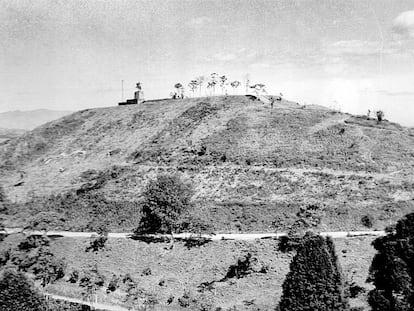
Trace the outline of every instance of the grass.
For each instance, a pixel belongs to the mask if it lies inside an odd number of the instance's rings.
[[[253,242],[226,241],[213,242],[197,247],[189,249],[181,242],[175,242],[172,249],[169,243],[148,244],[138,241],[109,239],[106,250],[96,253],[92,256],[84,251],[89,241],[80,239],[61,238],[53,242],[52,247],[57,256],[66,259],[68,272],[74,269],[80,271],[96,263],[108,282],[113,274],[120,276],[129,273],[146,295],[154,295],[160,306],[168,306],[170,310],[180,306],[176,300],[187,292],[197,300],[210,299],[215,306],[220,306],[224,309],[236,306],[238,310],[252,310],[256,307],[266,310],[273,309],[281,296],[281,286],[289,269],[289,263],[293,254],[284,254],[278,251],[276,240],[265,240]],[[365,282],[374,251],[370,244],[373,238],[336,239],[335,244],[337,253],[344,272],[348,280],[367,289],[371,286]],[[237,263],[238,259],[243,258],[248,253],[252,254],[252,271],[244,277],[225,279],[230,267]],[[58,294],[78,296],[82,290],[76,285],[61,281],[47,289]],[[104,288],[99,291],[99,300],[124,305],[125,288],[121,288],[107,295]],[[366,306],[365,296],[363,294],[350,301],[353,306]],[[200,284],[216,281],[212,286],[200,292]],[[169,306],[167,301],[172,296],[176,298]],[[260,272],[262,267],[266,267],[266,273]],[[253,302],[249,307],[249,302]]]

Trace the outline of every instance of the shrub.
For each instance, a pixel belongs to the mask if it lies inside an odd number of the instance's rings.
[[[49,241],[47,238],[36,236],[29,236],[16,247],[18,248],[11,251],[10,258],[10,263],[18,267],[19,270],[32,273],[34,274],[36,279],[41,280],[41,285],[45,286],[50,283],[52,283],[64,276],[65,265],[62,260],[58,260],[50,250],[49,245]]]
[[[180,178],[176,175],[158,175],[156,179],[149,182],[143,193],[144,198],[142,211],[143,215],[138,228],[136,229],[136,233],[171,233],[179,228],[179,220],[181,215],[189,209],[190,205],[190,200],[193,192],[190,186],[182,182]]]
[[[22,273],[9,269],[5,269],[0,277],[0,310],[5,311],[42,311],[46,310],[44,301],[40,294],[36,291],[34,287]]]
[[[286,236],[281,236],[279,239],[278,248],[281,252],[285,253],[290,252],[295,250],[300,246],[302,239],[300,236],[291,234]]]
[[[223,281],[227,280],[231,278],[236,278],[238,279],[244,277],[244,276],[249,274],[253,271],[252,266],[252,260],[256,260],[257,259],[252,259],[252,255],[249,251],[246,255],[239,258],[236,264],[230,266],[228,271],[226,275],[223,280]]]
[[[77,270],[73,270],[69,275],[68,280],[68,282],[73,283],[77,283],[77,282],[79,278],[79,272]]]
[[[361,221],[362,225],[363,225],[368,228],[372,228],[374,224],[374,218],[370,215],[363,215],[365,216],[361,217]]]
[[[29,230],[41,230],[48,231],[48,230],[61,228],[64,222],[65,222],[65,218],[63,214],[54,212],[52,211],[44,211],[46,212],[41,212],[29,218],[26,225],[25,225],[24,229]]]
[[[337,259],[333,243],[331,239],[311,234],[306,234],[293,259],[290,265],[290,270],[283,284],[283,292],[279,306],[281,311],[303,311],[308,310],[328,311],[336,310],[334,311],[348,310],[348,303],[345,294],[345,288],[342,274]]]
[[[120,279],[115,275],[114,274],[108,284],[107,291],[107,293],[113,292],[119,287]]]
[[[84,290],[81,294],[86,298],[90,298],[99,288],[104,286],[105,280],[98,270],[98,268],[96,264],[89,269],[83,271],[82,275],[79,280],[79,286],[84,288]]]
[[[5,191],[2,185],[0,185],[0,212],[4,212],[7,211],[9,204],[10,203],[8,199]]]
[[[401,220],[398,221],[396,226],[392,229],[387,229],[387,235],[376,239],[373,243],[373,245],[377,252],[372,261],[369,274],[368,281],[373,282],[375,289],[371,290],[368,295],[368,301],[373,311],[405,311],[414,309],[414,272],[413,268],[414,264],[414,213],[410,213]]]
[[[87,252],[91,251],[96,252],[105,248],[105,245],[108,239],[107,234],[101,234],[96,237],[92,238],[91,242],[90,240],[90,245],[84,250]]]

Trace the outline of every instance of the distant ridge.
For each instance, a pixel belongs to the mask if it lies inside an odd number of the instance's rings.
[[[61,111],[45,109],[36,109],[38,110],[24,111],[19,111],[19,110],[0,113],[0,128],[9,129],[16,129],[31,130],[43,124],[59,118],[65,115],[72,113],[72,111]]]

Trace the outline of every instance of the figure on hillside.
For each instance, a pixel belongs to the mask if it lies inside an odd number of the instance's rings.
[[[137,105],[141,99],[142,101],[143,99],[143,93],[141,83],[142,82],[138,82],[136,85],[137,91],[135,91],[134,96],[134,100],[135,98]]]
[[[370,119],[371,117],[371,111],[369,108],[367,114],[367,119]]]
[[[376,114],[378,122],[379,122],[383,121],[384,117],[384,115],[383,111],[380,110],[376,112]]]

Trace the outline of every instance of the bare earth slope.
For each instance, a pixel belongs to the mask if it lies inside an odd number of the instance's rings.
[[[282,216],[285,225],[294,220],[302,207],[314,204],[322,217],[321,230],[343,230],[362,229],[361,217],[368,214],[374,218],[374,228],[382,229],[413,208],[414,131],[387,121],[381,123],[315,106],[303,107],[288,101],[279,102],[273,109],[253,97],[241,96],[227,96],[178,100],[149,101],[139,105],[84,110],[46,124],[0,146],[0,180],[12,200],[25,202],[34,193],[38,195],[58,194],[66,191],[83,189],[89,181],[85,176],[108,172],[111,177],[95,187],[110,200],[139,201],[142,190],[148,180],[161,172],[178,172],[195,186],[194,201],[200,214],[213,223],[217,231],[274,231],[274,219]]]

